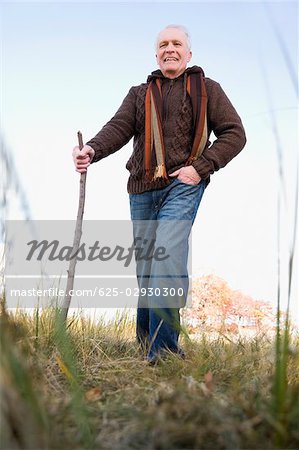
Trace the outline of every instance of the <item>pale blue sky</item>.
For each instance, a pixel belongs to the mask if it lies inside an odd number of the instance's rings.
[[[214,175],[205,195],[193,233],[194,266],[198,273],[214,272],[227,280],[231,286],[257,298],[275,301],[275,266],[277,171],[276,145],[271,126],[268,95],[278,123],[278,129],[283,146],[285,167],[288,175],[287,188],[290,215],[292,211],[295,164],[298,147],[296,94],[270,20],[271,16],[283,40],[292,65],[297,71],[298,63],[298,4],[294,2],[268,2],[267,7],[259,2],[199,2],[185,3],[169,2],[91,3],[69,2],[62,3],[22,2],[16,3],[6,2],[1,5],[2,19],[2,90],[1,94],[2,130],[6,141],[13,150],[18,170],[35,219],[75,219],[77,210],[79,177],[73,168],[70,153],[76,142],[76,133],[79,128],[86,140],[93,136],[113,115],[131,86],[144,82],[151,71],[156,69],[154,42],[158,31],[171,22],[185,25],[191,33],[193,57],[190,63],[202,66],[207,76],[220,82],[241,116],[247,133],[248,142],[245,150],[228,166]],[[126,189],[127,172],[124,167],[133,147],[131,141],[123,150],[89,169],[85,218],[90,219],[125,219],[130,217]],[[12,198],[11,219],[20,217],[16,201]],[[285,213],[284,241],[289,239],[289,216]]]

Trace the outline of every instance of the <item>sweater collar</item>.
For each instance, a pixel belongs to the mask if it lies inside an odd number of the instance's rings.
[[[178,79],[185,76],[184,75],[184,74],[201,73],[205,76],[203,69],[201,67],[194,65],[196,66],[189,67],[178,77],[174,79]],[[149,75],[147,79],[147,83],[148,83],[154,79],[158,79],[157,78],[164,80],[170,78],[165,77],[162,73],[160,69],[154,71]]]

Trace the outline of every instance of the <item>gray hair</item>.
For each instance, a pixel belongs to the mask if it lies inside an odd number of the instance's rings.
[[[165,30],[171,28],[179,29],[181,31],[185,34],[188,47],[189,50],[191,50],[191,41],[189,32],[185,26],[173,24],[169,24],[171,25],[168,25],[160,31],[157,37],[156,42],[156,47],[157,49],[158,40],[160,33]]]

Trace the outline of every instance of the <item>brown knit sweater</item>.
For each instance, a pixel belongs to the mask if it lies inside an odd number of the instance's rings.
[[[159,69],[149,76],[147,82],[131,88],[120,107],[114,116],[88,144],[96,151],[92,162],[96,162],[120,149],[134,136],[133,152],[125,167],[130,171],[127,188],[129,193],[141,193],[145,191],[164,187],[173,180],[163,180],[147,181],[145,177],[144,158],[145,123],[145,95],[149,81],[154,77],[160,77],[162,84],[163,108],[163,133],[166,157],[165,156],[167,172],[170,173],[184,166],[191,152],[193,136],[191,97],[186,93],[185,78],[184,74],[175,79],[165,78]],[[224,166],[241,151],[245,144],[246,140],[244,129],[240,118],[230,101],[218,83],[205,77],[206,88],[208,97],[207,113],[208,123],[208,134],[214,132],[216,139],[212,144],[208,141],[205,149],[201,156],[192,164],[202,179],[209,181],[210,175]],[[185,70],[185,73],[192,73],[202,71],[200,67],[194,66]]]

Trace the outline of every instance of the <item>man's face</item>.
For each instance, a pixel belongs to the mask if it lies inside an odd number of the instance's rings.
[[[186,35],[182,30],[175,28],[169,28],[162,30],[158,36],[156,60],[164,76],[170,78],[175,78],[182,74],[186,68],[188,62],[190,61],[192,54],[188,47]]]

